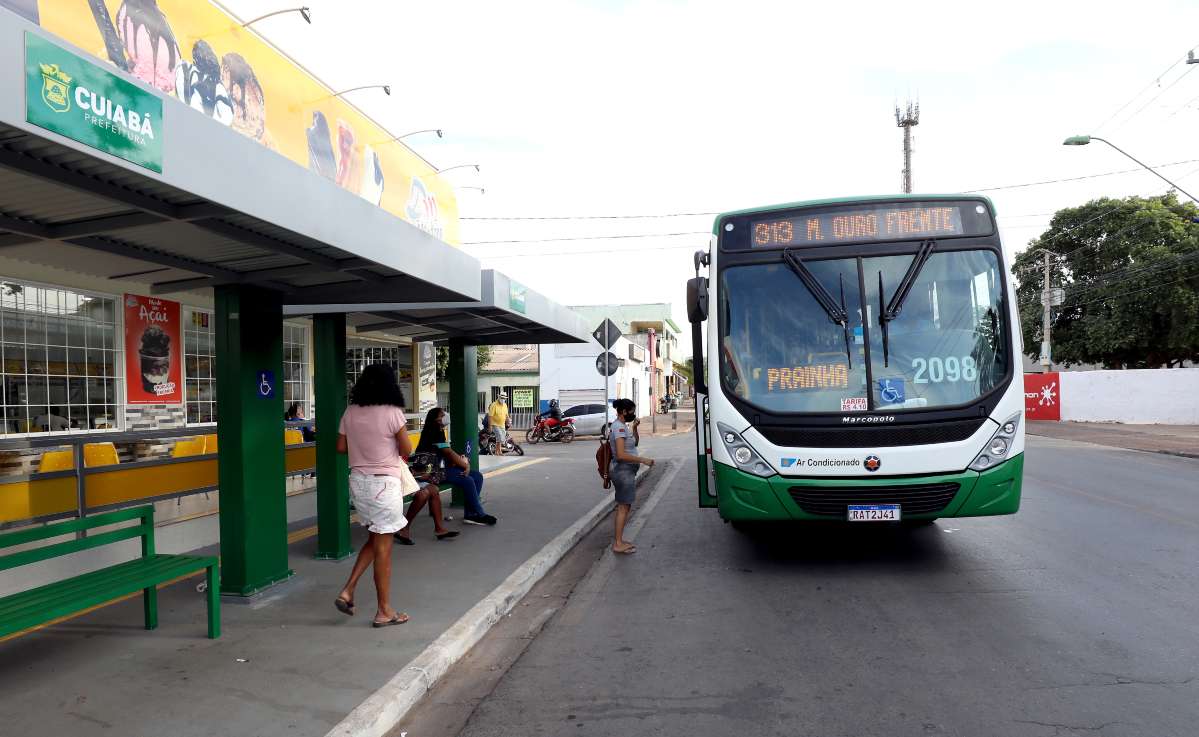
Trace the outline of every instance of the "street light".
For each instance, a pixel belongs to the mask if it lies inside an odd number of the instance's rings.
[[[242,24],[242,28],[247,27],[264,19],[278,15],[287,13],[298,12],[308,24],[312,24],[310,7],[301,7],[279,10],[264,14]]]
[[[463,168],[474,168],[476,172],[480,172],[480,166],[477,164],[462,164],[449,167],[442,169],[438,169],[435,173],[439,175],[452,170]]]
[[[368,89],[378,88],[383,90],[386,95],[391,96],[391,90],[390,85],[382,84],[375,84],[373,85],[364,85],[344,90],[331,95],[331,97],[339,97],[351,92]]]
[[[426,133],[435,133],[438,138],[443,138],[443,129],[424,129],[420,130],[414,131],[393,137],[380,143],[387,143],[399,141],[405,138],[416,135]]]
[[[458,189],[466,190],[466,189],[478,191],[481,194],[485,195],[485,190],[483,187],[467,186],[460,186],[455,188]]]
[[[1087,145],[1093,141],[1098,141],[1104,143],[1150,172],[1164,181],[1172,187],[1198,203],[1199,199],[1184,190],[1176,184],[1165,177],[1157,171],[1134,157],[1107,140],[1096,136],[1081,135],[1077,135],[1066,138],[1062,145],[1071,146],[1080,146]]]

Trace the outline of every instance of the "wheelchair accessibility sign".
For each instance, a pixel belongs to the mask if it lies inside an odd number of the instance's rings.
[[[880,398],[884,404],[899,404],[905,402],[905,388],[903,379],[882,379],[878,381],[879,393]]]
[[[256,378],[256,392],[258,397],[262,399],[271,399],[275,398],[275,375],[273,371],[269,370],[258,370]]]

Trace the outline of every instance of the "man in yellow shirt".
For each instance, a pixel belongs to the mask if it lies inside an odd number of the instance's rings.
[[[495,401],[491,403],[488,409],[488,416],[491,428],[496,438],[496,455],[503,455],[503,447],[507,439],[508,415],[507,397],[506,393],[500,393]]]

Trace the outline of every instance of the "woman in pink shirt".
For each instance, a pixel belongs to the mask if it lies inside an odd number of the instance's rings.
[[[415,490],[416,483],[402,458],[413,452],[403,412],[404,400],[392,368],[382,363],[367,365],[351,391],[350,404],[340,422],[337,451],[348,454],[351,473],[349,481],[350,493],[361,524],[369,530],[369,538],[361,549],[348,581],[335,601],[337,609],[347,615],[354,615],[354,591],[359,579],[373,562],[378,607],[372,626],[379,627],[401,624],[409,620],[408,614],[395,612],[389,602],[392,536],[406,525],[403,506],[404,494]]]

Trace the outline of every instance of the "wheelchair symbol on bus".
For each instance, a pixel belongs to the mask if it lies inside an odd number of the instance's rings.
[[[879,389],[879,395],[883,402],[887,404],[896,404],[905,402],[905,392],[904,381],[901,379],[882,379],[878,381]]]
[[[275,377],[273,371],[269,370],[259,370],[257,373],[257,393],[259,397],[263,399],[273,399],[275,396]]]

